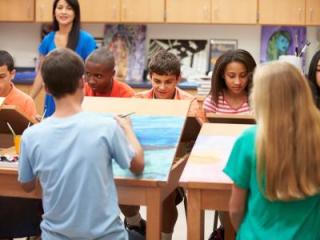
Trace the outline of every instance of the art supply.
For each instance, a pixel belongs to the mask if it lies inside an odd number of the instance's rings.
[[[16,154],[18,154],[19,156],[20,151],[20,147],[21,135],[14,135],[14,143]]]
[[[46,109],[44,109],[44,111],[41,117],[40,122],[43,120],[46,113]]]
[[[298,56],[299,55],[298,40],[298,35],[296,32],[294,40],[295,48],[295,56]]]
[[[279,61],[282,61],[287,62],[295,66],[301,71],[302,71],[302,58],[294,55],[282,55],[279,57]]]
[[[7,125],[13,136],[13,143],[15,148],[16,154],[19,154],[20,152],[20,145],[21,135],[17,135],[10,124],[7,121]]]
[[[299,55],[300,58],[304,53],[309,45],[312,43],[308,41],[307,41],[303,47]]]
[[[7,125],[13,136],[16,136],[16,134],[13,129],[11,125],[7,122]]]
[[[131,113],[123,114],[118,115],[119,117],[124,118],[129,116],[133,114],[135,114],[135,112],[129,112]]]

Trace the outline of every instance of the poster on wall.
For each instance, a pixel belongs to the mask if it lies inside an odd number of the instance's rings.
[[[265,62],[274,60],[278,60],[280,55],[299,55],[302,49],[306,42],[306,27],[296,26],[262,26],[261,33],[261,49],[260,62]]]
[[[238,44],[236,39],[213,39],[211,40],[210,41],[209,60],[209,71],[212,71],[215,64],[217,60],[221,55],[230,50],[234,50],[237,49]]]
[[[115,58],[116,66],[116,79],[121,81],[132,82],[141,82],[143,77],[143,73],[145,65],[145,54],[146,32],[147,28],[146,25],[135,25],[113,24],[106,24],[104,31],[104,45],[108,47],[113,53]]]
[[[160,50],[166,50],[173,53],[180,59],[181,65],[182,78],[184,79],[191,80],[196,79],[200,76],[204,75],[207,70],[207,63],[208,55],[206,50],[208,42],[207,40],[199,40],[165,39],[151,39],[149,44],[148,55],[148,63],[154,54]]]

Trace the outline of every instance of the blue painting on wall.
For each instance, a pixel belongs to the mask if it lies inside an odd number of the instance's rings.
[[[139,141],[144,149],[145,165],[144,171],[142,175],[137,177],[140,179],[167,181],[168,177],[174,158],[176,151],[184,125],[185,117],[167,116],[141,116],[131,116],[134,132],[135,132]],[[114,161],[113,169],[115,177],[138,178],[128,170],[121,169]]]

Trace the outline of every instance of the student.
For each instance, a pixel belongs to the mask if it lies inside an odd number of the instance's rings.
[[[177,85],[181,79],[180,63],[179,59],[172,53],[165,51],[160,51],[151,58],[149,65],[149,72],[151,80],[152,88],[146,91],[138,93],[134,96],[138,98],[157,99],[193,100],[195,100],[194,96],[178,88]],[[183,189],[177,189],[164,200],[163,205],[163,213],[161,239],[164,240],[171,240],[174,228],[178,215],[176,204],[179,204],[183,199],[184,194]],[[127,228],[135,230],[141,233],[145,232],[144,220],[143,222],[139,213],[139,207],[120,206],[122,211],[126,217],[125,221]],[[197,109],[198,105],[194,105],[193,109]]]
[[[25,236],[39,235],[40,233],[39,225],[41,220],[41,200],[26,199],[10,197],[0,197],[0,238],[27,237]],[[6,97],[3,104],[8,105],[13,105],[15,106],[29,117],[35,119],[37,113],[35,103],[31,97],[15,87],[12,81],[15,75],[14,61],[11,55],[6,50],[0,50],[0,97]]]
[[[41,71],[46,90],[53,96],[56,106],[56,110],[54,114],[40,123],[29,128],[22,134],[22,140],[18,179],[25,191],[29,192],[33,190],[38,179],[41,185],[44,211],[41,227],[43,240],[52,239],[127,239],[127,234],[120,219],[117,201],[117,194],[112,171],[112,158],[123,168],[129,168],[135,174],[141,173],[144,167],[143,151],[135,135],[128,119],[116,117],[115,120],[97,113],[82,112],[81,106],[84,96],[83,91],[84,81],[83,77],[84,71],[84,65],[80,57],[70,50],[62,47],[50,53],[44,60]]]
[[[103,47],[96,50],[89,55],[85,62],[85,72],[86,82],[84,88],[85,96],[113,97],[131,97],[134,95],[134,91],[131,87],[124,83],[114,79],[115,73],[115,60],[113,55],[107,48]]]
[[[78,0],[54,0],[52,13],[53,17],[53,21],[52,25],[53,31],[46,35],[39,46],[40,60],[39,68],[41,68],[41,64],[45,56],[51,51],[56,48],[68,48],[73,50],[82,57],[83,61],[96,47],[96,43],[92,35],[82,30],[80,26],[80,8]],[[52,96],[46,94],[44,107],[45,117],[52,115],[55,110],[54,102]],[[43,85],[43,81],[39,70],[35,80],[30,95],[34,99],[39,93]]]
[[[16,88],[12,82],[15,76],[14,61],[12,57],[8,52],[4,50],[0,50],[0,97],[5,97],[4,104],[7,105],[14,105],[29,117],[34,119],[37,113],[35,104],[32,98],[20,90]]]
[[[206,113],[235,114],[246,114],[250,112],[250,107],[248,101],[248,97],[252,80],[252,74],[256,66],[255,61],[249,52],[241,49],[229,51],[220,56],[217,60],[212,74],[210,95],[204,100],[203,108]]]
[[[237,139],[224,171],[234,182],[229,208],[231,221],[237,233],[237,239],[300,239],[309,240],[320,239],[320,229],[315,226],[320,226],[320,153],[318,149],[320,142],[320,113],[315,107],[307,81],[298,69],[289,63],[281,62],[275,62],[259,67],[256,71],[253,78],[252,106],[257,120],[257,125],[248,129]]]
[[[309,83],[313,94],[314,100],[319,110],[320,108],[320,51],[317,51],[312,58],[311,62],[310,63],[308,75]]]
[[[148,90],[137,93],[134,97],[138,98],[157,99],[163,99],[186,100],[193,100],[189,110],[189,114],[198,115],[199,107],[197,100],[193,95],[181,89],[177,86],[181,79],[180,62],[178,58],[173,54],[164,50],[161,50],[154,55],[150,61],[149,66],[149,74],[151,81],[152,88]]]

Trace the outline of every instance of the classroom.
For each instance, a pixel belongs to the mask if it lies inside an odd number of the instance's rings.
[[[130,239],[166,240],[239,239],[320,239],[320,169],[320,155],[316,150],[320,140],[320,17],[320,2],[312,0],[120,0],[0,0],[0,240],[15,239]]]

